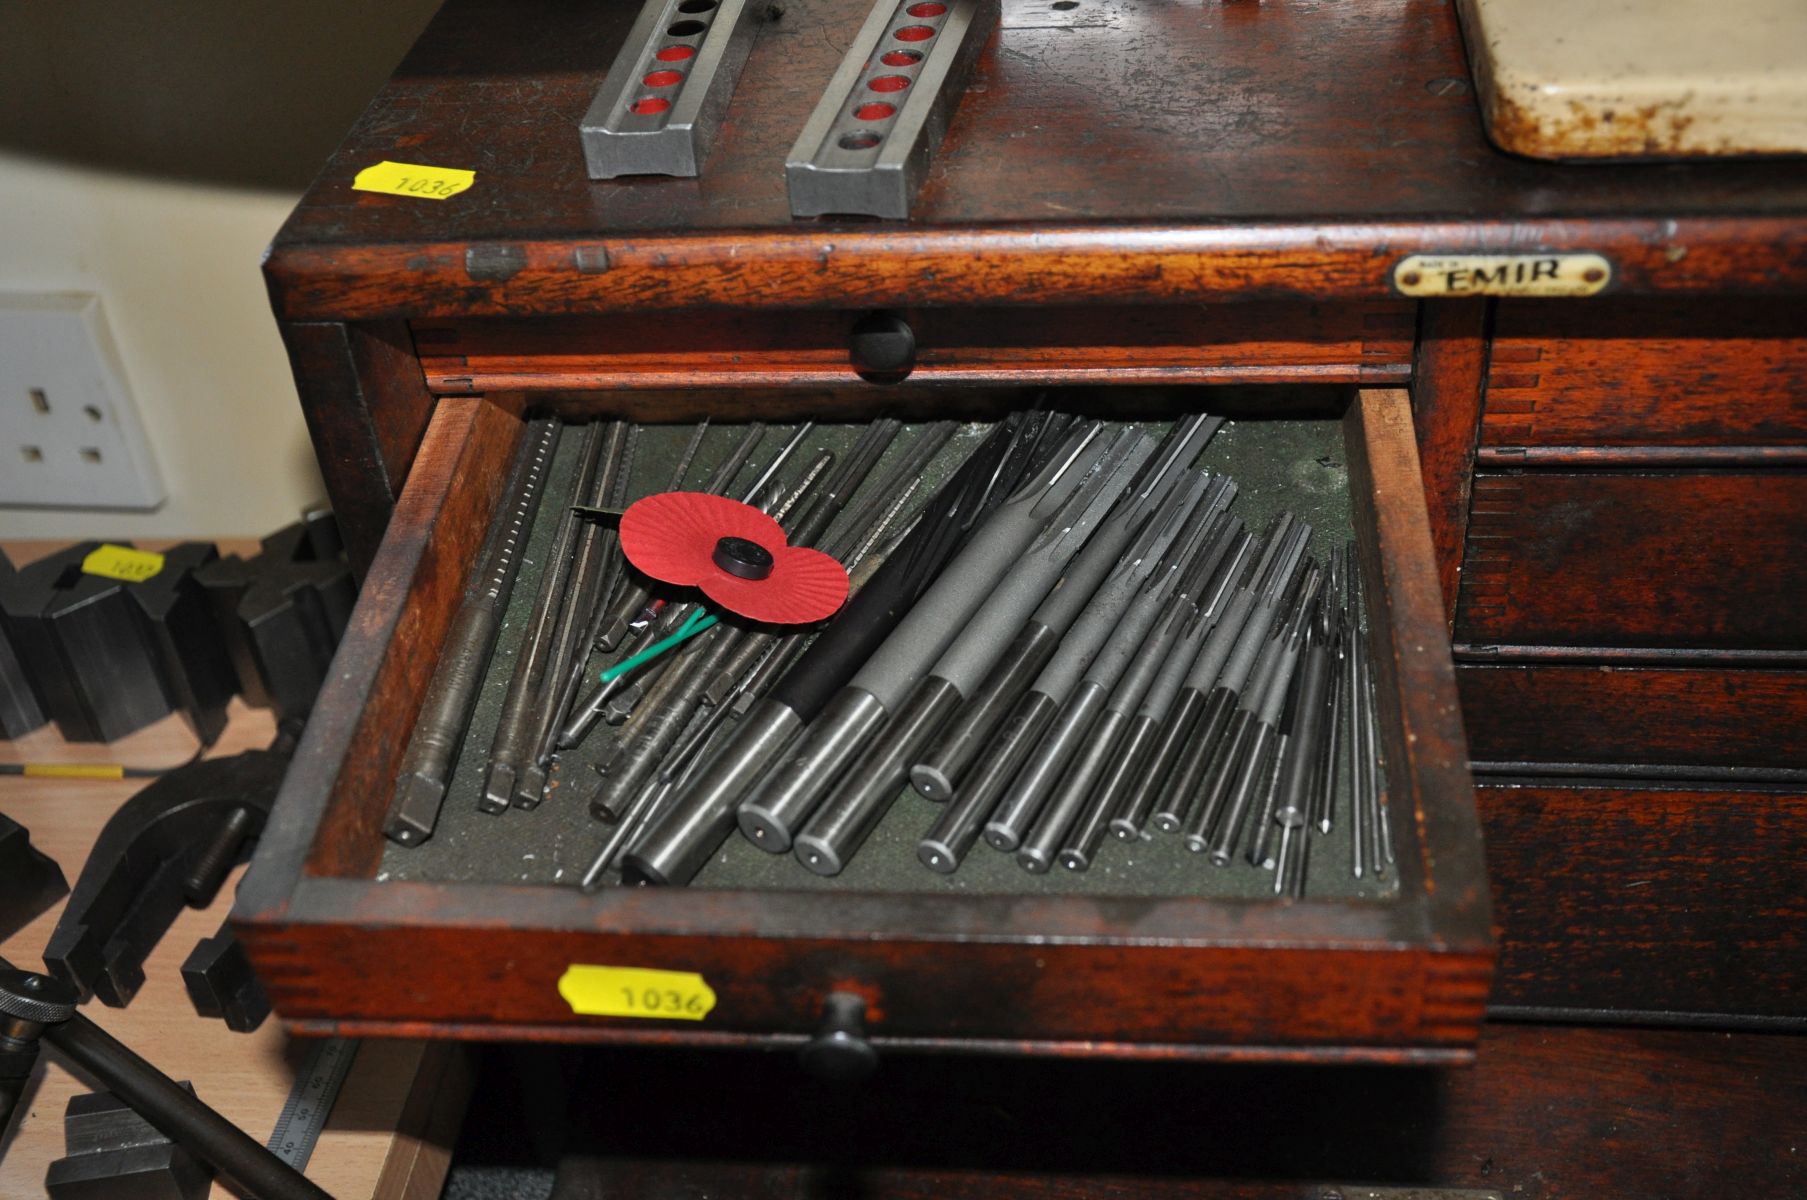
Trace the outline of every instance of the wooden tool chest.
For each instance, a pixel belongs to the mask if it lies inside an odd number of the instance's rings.
[[[1168,4],[1150,0],[1009,3],[909,222],[789,218],[782,158],[865,5],[851,0],[794,0],[768,16],[701,177],[588,181],[575,129],[634,7],[451,0],[330,161],[274,244],[265,267],[311,431],[365,590],[234,917],[279,1013],[299,1029],[412,1035],[763,1043],[809,1037],[831,990],[864,995],[875,1041],[1030,1052],[1454,1060],[1472,1050],[1486,1002],[1520,1012],[1663,1014],[1713,1022],[1799,1016],[1802,902],[1785,869],[1807,830],[1803,793],[1802,452],[1807,432],[1807,173],[1786,162],[1567,168],[1502,156],[1484,142],[1450,5]],[[1029,388],[1234,385],[1238,412],[1264,419],[1342,419],[1362,568],[1377,604],[1384,735],[1409,862],[1389,903],[911,896],[557,888],[376,880],[394,767],[528,409],[662,421],[961,413]],[[702,1027],[574,1016],[555,988],[569,963],[619,961],[705,972],[722,1003]],[[1462,285],[1423,299],[1420,258],[1597,254],[1607,265],[1587,298],[1494,298]],[[899,313],[916,335],[915,369],[899,384],[864,383],[849,354],[853,321],[874,308]],[[386,159],[475,169],[473,189],[444,202],[354,192],[357,171]],[[1718,955],[1720,969],[1670,969],[1686,954]]]

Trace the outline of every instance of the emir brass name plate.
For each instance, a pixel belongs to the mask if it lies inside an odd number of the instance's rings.
[[[1414,297],[1500,296],[1507,297],[1576,297],[1597,294],[1611,281],[1612,267],[1605,257],[1592,253],[1551,254],[1449,255],[1412,255],[1400,261],[1394,269],[1393,281],[1399,293]]]

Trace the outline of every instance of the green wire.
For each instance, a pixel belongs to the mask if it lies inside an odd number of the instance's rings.
[[[698,606],[675,633],[601,672],[600,681],[605,684],[662,654],[692,637],[705,631],[717,623],[718,618]]]

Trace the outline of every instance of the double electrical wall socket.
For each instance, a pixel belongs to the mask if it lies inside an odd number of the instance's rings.
[[[106,328],[99,297],[89,294],[0,294],[0,505],[118,509],[155,509],[167,496]]]

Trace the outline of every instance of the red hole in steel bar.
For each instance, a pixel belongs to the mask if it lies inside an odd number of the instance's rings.
[[[926,2],[912,5],[905,10],[909,16],[920,18],[930,18],[943,15],[948,11],[947,5],[940,3]]]
[[[872,90],[880,92],[896,92],[901,91],[908,87],[911,81],[907,77],[894,75],[876,77],[869,82],[868,87]]]
[[[924,25],[902,27],[893,34],[895,39],[907,42],[916,42],[928,40],[934,36],[936,31],[932,27]]]
[[[659,97],[646,97],[635,101],[629,107],[630,111],[636,114],[645,115],[657,114],[668,110],[671,106],[670,101]]]
[[[896,67],[904,67],[913,65],[920,62],[923,56],[920,51],[902,49],[890,51],[881,56],[880,61],[885,65]]]
[[[686,45],[669,45],[656,52],[655,56],[659,61],[670,62],[683,61],[694,57],[696,52],[694,48]]]
[[[854,111],[854,116],[858,119],[864,121],[877,121],[886,119],[895,114],[896,110],[893,105],[883,102],[868,102],[857,107]]]
[[[643,83],[650,87],[661,88],[673,85],[681,81],[683,77],[682,71],[662,69],[648,73],[643,79]]]

